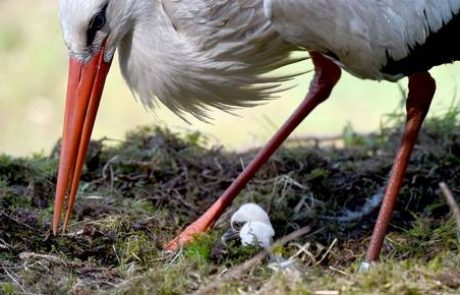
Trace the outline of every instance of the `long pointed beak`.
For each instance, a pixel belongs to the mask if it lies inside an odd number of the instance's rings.
[[[232,228],[231,228],[227,230],[221,238],[222,242],[225,243],[231,240],[233,240],[239,237],[239,233],[241,232],[235,230]]]
[[[53,222],[53,233],[57,235],[60,224],[61,212],[67,195],[67,208],[63,227],[63,231],[67,228],[77,192],[85,157],[98,109],[106,78],[110,68],[112,60],[107,63],[104,59],[105,47],[102,47],[98,53],[88,62],[83,62],[73,57],[70,58],[68,83],[63,133],[55,200]]]

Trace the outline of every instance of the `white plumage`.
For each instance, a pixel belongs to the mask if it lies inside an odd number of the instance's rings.
[[[231,220],[230,219],[232,225],[236,222],[239,222],[256,221],[267,224],[271,226],[271,223],[269,218],[268,215],[264,209],[263,209],[258,205],[254,203],[245,203],[232,215]]]
[[[258,245],[264,248],[267,248],[271,246],[273,242],[273,238],[275,234],[273,227],[269,224],[257,221],[250,221],[243,225],[240,231],[240,237],[242,245]]]
[[[266,212],[258,205],[254,203],[245,203],[231,216],[231,223],[230,236],[237,233],[243,246],[250,245],[258,245],[262,247],[267,248],[271,246],[275,233],[274,229]]]

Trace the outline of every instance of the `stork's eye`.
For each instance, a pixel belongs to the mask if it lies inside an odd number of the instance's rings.
[[[88,31],[92,30],[97,31],[103,28],[106,22],[105,10],[103,11],[102,11],[96,15],[94,17],[91,21]]]
[[[240,231],[243,226],[246,223],[244,222],[234,221],[232,224],[232,228],[236,231]]]
[[[106,12],[108,4],[108,2],[91,20],[88,27],[87,32],[87,46],[91,46],[96,36],[96,33],[104,27],[106,23]]]

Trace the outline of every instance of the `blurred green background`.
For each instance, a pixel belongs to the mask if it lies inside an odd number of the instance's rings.
[[[65,91],[67,74],[67,58],[60,31],[57,8],[57,1],[41,0],[0,0],[0,152],[16,155],[25,155],[34,152],[43,152],[48,153],[61,134]],[[222,144],[228,149],[243,149],[263,143],[282,123],[303,98],[312,75],[306,74],[296,79],[297,87],[282,94],[281,98],[255,108],[236,110],[237,116],[216,111],[211,114],[215,119],[210,125],[189,117],[191,125],[184,122],[164,108],[159,108],[155,114],[147,112],[139,103],[135,101],[120,75],[117,65],[115,64],[109,77],[93,137],[99,138],[104,136],[115,139],[122,139],[126,131],[139,125],[158,124],[179,132],[188,132],[198,130],[210,138],[209,144]],[[392,112],[399,105],[401,94],[398,84],[385,82],[381,83],[359,80],[345,74],[330,99],[296,130],[294,136],[314,135],[323,136],[338,134],[349,121],[357,132],[366,132],[378,129],[382,116]],[[436,68],[433,72],[439,86],[431,114],[437,114],[450,106],[455,98],[460,75],[455,75],[460,68],[458,64]],[[285,70],[289,71],[306,70],[313,68],[308,61]],[[407,82],[404,79],[401,84],[404,89]]]

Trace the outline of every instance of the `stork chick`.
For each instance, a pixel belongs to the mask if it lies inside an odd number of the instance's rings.
[[[250,246],[248,245],[259,246],[268,250],[272,246],[275,233],[275,231],[265,210],[255,203],[245,203],[231,216],[231,227],[221,238],[224,243],[231,239],[238,238],[240,239],[242,246]],[[289,259],[284,259],[280,254],[270,252],[270,265],[273,270],[284,270],[293,271],[297,269],[293,261]]]
[[[258,205],[254,203],[245,203],[231,216],[231,227],[222,237],[222,241],[225,242],[231,239],[239,237],[240,241],[243,246],[253,245],[257,245],[264,248],[269,248],[272,244],[275,233],[267,213]]]

